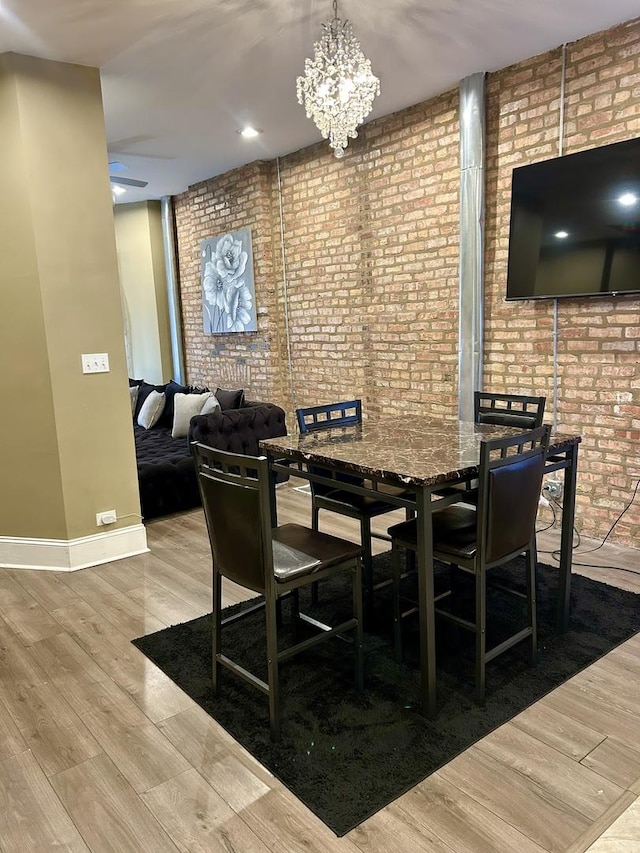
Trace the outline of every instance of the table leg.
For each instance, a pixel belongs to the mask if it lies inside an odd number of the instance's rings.
[[[421,698],[422,712],[432,719],[436,713],[436,668],[435,645],[435,614],[433,564],[433,538],[431,500],[431,493],[425,489],[418,489],[416,495],[417,525],[417,554],[419,590],[419,607],[420,629],[419,635],[421,679]]]
[[[276,474],[273,470],[272,465],[274,459],[272,455],[268,454],[269,489],[269,495],[271,519],[272,528],[277,528],[277,515],[276,484]]]
[[[567,453],[569,464],[564,470],[564,495],[562,519],[558,596],[557,600],[557,617],[556,626],[559,633],[565,632],[568,628],[570,609],[570,601],[573,537],[578,453],[578,444],[571,446]]]

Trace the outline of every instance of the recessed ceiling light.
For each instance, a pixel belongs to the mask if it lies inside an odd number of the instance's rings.
[[[112,193],[115,195],[120,195],[126,192],[126,188],[122,186],[118,185],[112,184]]]
[[[242,137],[246,139],[255,138],[263,132],[261,129],[257,129],[250,126],[245,127],[237,131]]]
[[[562,230],[557,232],[556,232],[554,236],[559,239],[564,239],[568,237],[569,235],[567,231]]]
[[[619,203],[624,206],[630,206],[634,205],[637,201],[637,197],[634,193],[626,192],[617,199]]]

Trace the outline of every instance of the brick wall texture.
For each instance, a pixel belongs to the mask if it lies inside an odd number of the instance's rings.
[[[324,142],[268,163],[257,162],[196,185],[174,199],[188,381],[245,389],[250,398],[276,401],[286,409],[291,430],[294,407],[360,396],[365,412],[416,416],[416,412],[456,417],[458,387],[459,145],[458,90],[364,125],[342,160],[335,159]],[[487,76],[484,389],[504,392],[546,394],[549,418],[553,411],[554,301],[505,302],[512,168],[559,155],[563,50],[559,48]],[[627,504],[640,474],[640,298],[630,297],[558,300],[558,430],[583,434],[578,480],[577,527],[587,536],[602,537]],[[565,46],[564,154],[636,137],[640,130],[640,21],[634,21]],[[259,327],[258,333],[209,336],[203,334],[200,275],[200,240],[247,226],[251,227]],[[640,546],[640,494],[615,528],[611,541]]]

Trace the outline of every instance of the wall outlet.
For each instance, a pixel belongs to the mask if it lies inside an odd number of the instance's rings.
[[[561,480],[555,479],[547,479],[544,484],[543,489],[543,494],[548,498],[557,501],[561,500],[563,492],[563,484]]]
[[[111,524],[115,523],[117,520],[116,510],[109,510],[108,511],[100,512],[96,514],[96,525],[99,526]]]
[[[91,354],[81,354],[82,366],[82,370],[83,374],[94,373],[110,372],[108,353],[95,353]]]

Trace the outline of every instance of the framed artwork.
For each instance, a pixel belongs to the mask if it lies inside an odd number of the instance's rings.
[[[202,275],[202,296],[204,332],[208,334],[227,334],[233,332],[252,332],[257,330],[257,322],[255,302],[254,276],[250,227],[201,241]]]

